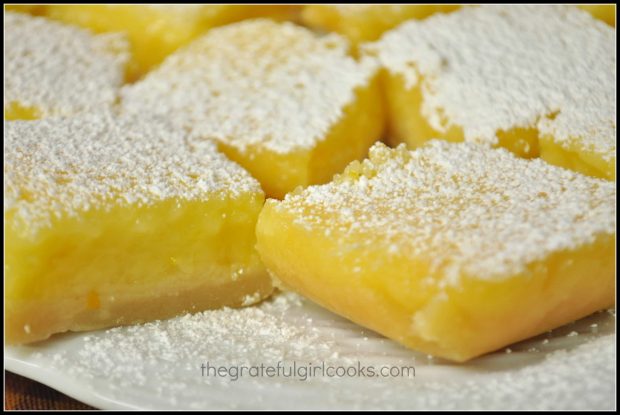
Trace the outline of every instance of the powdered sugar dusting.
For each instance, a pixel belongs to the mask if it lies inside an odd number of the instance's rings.
[[[85,347],[81,353],[88,366],[95,367],[120,382],[136,381],[134,376],[126,376],[137,374],[136,365],[143,361],[151,361],[162,360],[171,362],[186,361],[190,359],[205,359],[231,365],[254,364],[259,361],[268,362],[276,362],[305,355],[309,357],[312,351],[319,357],[327,357],[330,343],[317,343],[317,334],[284,322],[279,316],[299,302],[300,298],[294,293],[285,293],[260,306],[237,309],[226,308],[182,316],[177,318],[133,326],[116,328],[108,330],[105,339],[91,341],[89,336],[84,337]],[[121,355],[114,353],[113,350],[123,350]]]
[[[215,29],[183,49],[168,57],[166,61],[142,81],[123,90],[123,110],[131,113],[152,112],[165,115],[200,138],[213,138],[244,151],[249,146],[262,146],[271,151],[281,153],[310,148],[325,137],[331,126],[342,117],[344,107],[353,101],[355,89],[367,84],[377,66],[368,60],[362,65],[347,55],[348,42],[338,35],[319,37],[306,29],[289,23],[275,23],[269,20],[257,19]]]
[[[297,223],[310,229],[331,229],[332,237],[340,239],[343,247],[360,242],[374,251],[380,247],[391,253],[395,244],[399,254],[416,257],[429,262],[430,272],[443,276],[449,284],[457,283],[463,274],[486,279],[507,277],[523,271],[528,263],[544,259],[551,253],[593,242],[598,235],[615,235],[615,185],[608,181],[591,178],[535,160],[520,159],[503,149],[492,149],[473,143],[453,144],[441,141],[433,141],[416,151],[407,151],[403,145],[393,151],[378,143],[370,149],[370,158],[361,164],[355,163],[331,183],[312,187],[288,196],[275,208],[289,213]]]
[[[466,140],[497,144],[497,131],[520,127],[537,127],[542,135],[552,135],[562,146],[584,149],[598,154],[607,160],[614,159],[616,150],[615,49],[615,30],[578,8],[569,6],[519,6],[488,6],[465,8],[453,14],[434,16],[424,21],[411,21],[386,34],[380,41],[366,48],[378,55],[382,63],[391,73],[404,75],[408,88],[416,86],[422,76],[423,105],[421,111],[435,130],[445,132],[452,124],[462,127]]]
[[[79,112],[112,105],[117,98],[117,93],[124,79],[124,68],[129,56],[127,43],[122,35],[116,34],[94,35],[85,30],[21,13],[4,12],[5,55],[4,102],[5,108],[13,102],[25,107],[34,107],[44,116],[70,115]]]
[[[153,117],[147,118],[115,117],[106,111],[69,118],[53,118],[36,121],[10,121],[5,124],[5,181],[5,216],[22,221],[31,232],[48,225],[53,218],[77,215],[80,211],[132,204],[149,204],[167,199],[186,200],[199,200],[204,198],[233,196],[248,192],[261,192],[259,184],[246,171],[220,154],[211,142],[188,144],[185,135],[161,119]]]

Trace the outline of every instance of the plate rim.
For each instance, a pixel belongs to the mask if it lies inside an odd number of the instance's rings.
[[[4,352],[4,360],[5,370],[40,383],[81,402],[97,409],[110,410],[117,410],[121,409],[130,410],[139,410],[144,408],[135,406],[106,397],[102,396],[92,389],[92,383],[81,383],[52,368],[35,364],[19,358],[16,352],[11,347],[5,345]]]

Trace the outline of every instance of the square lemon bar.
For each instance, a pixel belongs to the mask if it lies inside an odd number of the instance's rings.
[[[378,39],[383,32],[392,28],[409,19],[423,19],[435,13],[442,12],[450,12],[459,8],[459,5],[443,4],[388,5],[381,4],[343,4],[341,5],[308,5],[304,7],[301,16],[302,22],[312,28],[340,33],[354,43],[366,41],[372,41]]]
[[[525,160],[507,151],[473,143],[451,143],[437,139],[416,150],[390,149],[379,143],[371,148],[369,160],[354,162],[330,184],[312,186],[287,195],[283,201],[268,200],[257,222],[258,250],[266,266],[280,282],[337,313],[418,351],[457,361],[464,361],[554,328],[614,304],[615,264],[616,189],[613,182],[586,176],[550,165],[539,159]]]
[[[388,109],[390,139],[395,143],[404,142],[414,149],[431,138],[441,138],[450,141],[466,141],[504,147],[523,157],[541,157],[551,163],[590,175],[613,180],[615,176],[616,129],[615,76],[615,30],[574,6],[471,6],[449,14],[434,15],[423,21],[410,21],[387,33],[378,42],[365,46],[366,52],[377,57],[383,66]]]
[[[211,142],[188,144],[184,136],[165,122],[154,118],[116,118],[106,113],[94,113],[70,118],[51,118],[33,121],[11,121],[5,124],[5,334],[8,343],[26,343],[45,339],[54,333],[87,330],[165,318],[182,313],[221,307],[249,305],[272,293],[271,282],[255,251],[255,225],[265,197],[259,185],[246,171],[220,154]]]
[[[4,117],[9,120],[20,119],[34,119],[43,117],[72,115],[81,112],[113,106],[118,97],[118,91],[124,80],[125,67],[129,57],[127,41],[119,34],[95,35],[86,30],[22,13],[5,12],[4,19],[5,48],[4,55],[5,68],[4,85]]]
[[[258,18],[215,29],[171,55],[156,69],[139,82],[125,87],[122,92],[121,110],[129,114],[155,113],[168,118],[189,132],[194,140],[214,140],[220,150],[247,169],[260,182],[268,196],[281,197],[296,186],[325,182],[353,160],[364,158],[371,144],[381,137],[383,129],[383,105],[377,77],[377,64],[371,60],[356,61],[347,54],[349,43],[339,35],[318,36],[306,29],[290,23],[280,23]]]
[[[127,35],[131,44],[133,58],[129,65],[127,76],[129,80],[137,79],[179,47],[184,45],[211,28],[248,18],[269,17],[276,19],[294,19],[300,6],[288,5],[238,5],[224,4],[218,5],[190,4],[94,5],[72,5],[48,5],[45,10],[46,15],[54,19],[84,27],[98,33],[107,32],[121,32]]]

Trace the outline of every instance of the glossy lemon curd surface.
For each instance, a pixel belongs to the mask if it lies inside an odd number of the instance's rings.
[[[23,235],[25,224],[13,220],[10,212],[4,216],[7,225],[5,271],[6,335],[9,343],[23,343],[44,339],[56,332],[87,330],[122,324],[130,324],[170,317],[182,313],[222,307],[244,305],[244,297],[257,294],[257,300],[271,293],[271,285],[254,249],[254,226],[263,198],[257,193],[232,200],[217,198],[208,201],[194,202],[167,201],[150,207],[132,206],[85,212],[78,217],[59,219],[32,238]]]

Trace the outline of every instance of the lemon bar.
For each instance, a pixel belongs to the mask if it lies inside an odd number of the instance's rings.
[[[611,26],[615,27],[616,9],[616,4],[587,4],[585,5],[578,5],[578,7],[592,14],[592,16],[605,22]]]
[[[127,44],[122,35],[94,35],[85,30],[21,13],[5,12],[4,19],[5,50],[4,105],[4,119],[33,119],[51,116],[65,116],[113,105],[118,97],[119,88],[124,80],[124,69],[128,59]]]
[[[492,146],[502,146],[523,157],[541,157],[549,162],[593,176],[610,179],[615,179],[616,126],[615,121],[615,30],[575,7],[569,6],[518,6],[468,7],[449,14],[435,15],[423,21],[410,21],[387,33],[379,41],[367,46],[367,53],[377,56],[383,67],[388,109],[389,137],[393,143],[406,142],[412,149],[433,138],[482,143]]]
[[[372,41],[378,39],[383,32],[392,28],[409,19],[422,19],[439,12],[450,12],[459,8],[459,5],[441,4],[389,5],[366,4],[344,4],[340,5],[308,5],[304,7],[301,16],[302,22],[312,28],[336,32],[345,36],[351,41],[355,43],[366,41]]]
[[[88,330],[170,317],[182,313],[228,306],[250,305],[270,294],[272,286],[255,250],[255,224],[264,199],[259,183],[240,167],[223,156],[211,142],[188,144],[185,136],[160,119],[115,118],[108,114],[95,113],[67,118],[51,118],[33,121],[11,121],[5,124],[5,336],[9,343],[25,343],[41,340],[59,332]]]
[[[337,313],[419,351],[457,361],[464,361],[554,328],[614,304],[615,263],[615,183],[593,178],[550,165],[540,159],[526,160],[504,150],[473,143],[452,143],[435,139],[415,151],[406,150],[403,144],[392,150],[379,142],[370,149],[369,160],[352,163],[329,184],[312,186],[287,195],[283,201],[268,200],[258,219],[257,232],[258,250],[266,266],[281,283]]]
[[[186,129],[195,140],[215,140],[221,151],[250,171],[261,183],[268,197],[280,197],[297,186],[329,181],[335,172],[340,172],[351,160],[364,158],[371,144],[381,137],[384,123],[381,93],[378,82],[376,62],[369,60],[357,61],[347,55],[348,41],[339,35],[319,37],[308,30],[290,23],[277,23],[263,18],[242,22],[215,29],[168,57],[160,67],[149,73],[143,80],[123,88],[121,110],[131,114],[151,112],[170,118],[178,126]]]
[[[117,5],[49,5],[45,12],[51,18],[85,27],[98,33],[105,32],[121,32],[127,35],[131,43],[133,57],[128,69],[128,79],[134,80],[140,77],[152,67],[160,63],[167,55],[209,29],[218,26],[245,19],[263,16],[278,19],[294,18],[299,6],[287,5],[175,5],[168,4]]]

